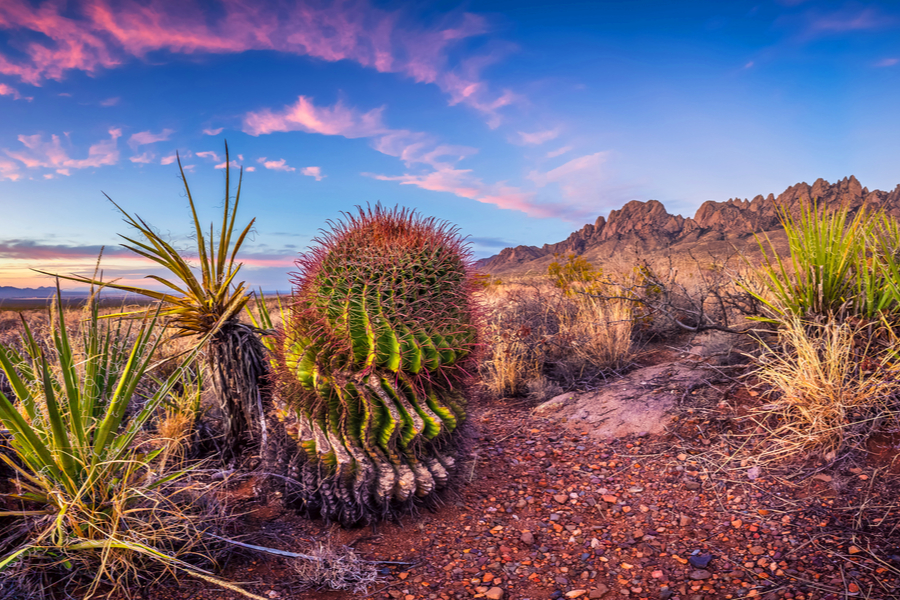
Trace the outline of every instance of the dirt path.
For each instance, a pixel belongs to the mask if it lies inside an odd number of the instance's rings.
[[[588,423],[580,431],[561,427],[555,419],[537,415],[519,402],[502,401],[476,410],[473,417],[480,429],[472,481],[440,510],[379,527],[375,538],[369,529],[348,531],[258,506],[242,522],[243,531],[273,547],[301,552],[330,533],[335,543],[353,543],[368,559],[410,561],[416,566],[385,568],[381,583],[364,596],[344,592],[300,590],[294,574],[282,558],[256,556],[230,564],[224,573],[265,597],[287,599],[326,599],[372,598],[397,600],[605,598],[707,600],[751,597],[794,600],[900,597],[900,537],[893,530],[900,522],[890,503],[897,499],[897,477],[871,468],[805,478],[795,484],[740,467],[717,471],[709,456],[729,450],[716,433],[716,413],[707,409],[683,409],[672,433],[603,441],[591,435]],[[180,590],[154,593],[152,598],[239,598],[186,581]],[[849,543],[848,528],[863,526],[870,533]],[[712,396],[696,401],[707,407],[716,403]],[[859,509],[866,502],[873,510]]]

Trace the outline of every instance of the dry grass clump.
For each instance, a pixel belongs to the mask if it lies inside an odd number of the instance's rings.
[[[360,595],[365,595],[370,587],[376,583],[378,579],[376,564],[363,559],[351,548],[343,546],[337,548],[330,542],[320,542],[308,552],[308,558],[297,559],[292,562],[293,569],[299,577],[302,586],[309,588],[347,590]]]
[[[631,355],[631,340],[633,325],[631,302],[616,300],[606,300],[582,293],[577,289],[568,293],[546,282],[504,284],[490,287],[483,294],[488,314],[485,340],[489,348],[481,372],[485,387],[496,396],[525,394],[540,399],[560,393],[563,388],[590,382],[626,364]]]
[[[897,340],[889,328],[874,332],[872,325],[830,319],[821,324],[805,322],[795,316],[783,319],[778,334],[778,345],[763,344],[763,351],[758,360],[757,378],[770,387],[768,403],[756,409],[752,416],[768,435],[768,448],[763,454],[770,458],[823,456],[829,461],[850,450],[864,450],[866,441],[872,433],[888,425],[900,425],[900,374],[895,355],[881,343],[886,335],[892,345]]]

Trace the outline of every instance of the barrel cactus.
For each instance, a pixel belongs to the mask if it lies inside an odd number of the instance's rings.
[[[348,524],[371,521],[434,498],[437,491],[447,487],[457,467],[466,414],[466,390],[476,369],[479,311],[473,295],[471,260],[466,247],[455,228],[405,209],[388,210],[379,205],[347,216],[314,241],[318,246],[298,259],[293,305],[283,331],[275,361],[286,429],[300,446],[289,472],[299,484],[294,491],[308,511]]]

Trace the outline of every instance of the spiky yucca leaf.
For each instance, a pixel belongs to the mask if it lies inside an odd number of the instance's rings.
[[[222,221],[217,233],[211,223],[208,237],[204,233],[179,156],[178,165],[191,210],[199,267],[199,276],[184,257],[146,222],[137,215],[132,216],[110,199],[130,226],[138,231],[140,239],[120,235],[126,242],[123,246],[165,268],[172,275],[167,278],[151,275],[146,277],[168,288],[166,292],[74,275],[60,277],[77,282],[107,287],[145,296],[161,302],[163,316],[168,317],[167,325],[176,330],[176,336],[197,336],[209,341],[207,360],[211,373],[211,380],[225,419],[225,457],[237,458],[248,437],[264,446],[266,440],[265,415],[259,384],[267,369],[263,347],[254,329],[240,322],[239,316],[251,297],[244,282],[235,282],[242,265],[235,259],[254,223],[254,218],[236,235],[235,222],[241,194],[243,169],[241,169],[235,195],[231,196],[230,155],[226,142],[225,153],[225,197]]]
[[[166,269],[172,275],[169,279],[150,274],[146,277],[164,285],[171,292],[163,292],[75,275],[53,275],[66,279],[92,285],[98,285],[145,296],[164,303],[163,316],[170,317],[170,325],[177,329],[180,336],[213,334],[243,309],[250,297],[244,282],[234,282],[242,265],[234,261],[256,219],[251,220],[234,240],[236,215],[240,199],[243,172],[241,168],[236,192],[233,198],[230,193],[230,157],[226,143],[226,189],[223,217],[217,240],[212,228],[207,239],[200,223],[191,191],[179,156],[177,161],[191,210],[200,266],[199,278],[183,256],[145,221],[136,215],[132,216],[107,196],[123,216],[125,221],[139,233],[143,241],[120,235],[128,243],[122,244],[127,249],[156,263]]]
[[[316,240],[317,246],[298,260],[294,305],[283,327],[276,362],[281,395],[294,412],[292,432],[304,450],[303,463],[297,470],[302,483],[299,493],[305,505],[329,518],[349,523],[380,517],[446,486],[455,465],[460,426],[465,420],[465,389],[475,366],[480,311],[473,297],[473,278],[468,251],[454,228],[404,209],[387,210],[378,205],[331,225],[331,230]]]

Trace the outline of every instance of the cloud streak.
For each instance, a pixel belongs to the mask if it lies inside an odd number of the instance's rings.
[[[553,129],[551,130],[539,131],[534,133],[518,132],[521,142],[526,145],[540,145],[548,141],[555,139],[559,134],[559,129]]]
[[[0,83],[0,96],[9,96],[16,100],[24,99],[30,101],[34,98],[28,97],[22,97],[18,90],[8,85]]]
[[[465,104],[486,115],[493,127],[499,123],[498,109],[518,101],[518,96],[507,89],[496,93],[481,76],[481,71],[500,57],[497,52],[453,62],[451,52],[465,40],[488,33],[487,21],[478,15],[457,12],[446,17],[441,25],[430,27],[412,25],[403,14],[374,7],[365,0],[317,4],[282,0],[272,3],[257,3],[238,0],[218,0],[207,4],[194,0],[91,0],[72,7],[62,2],[42,2],[36,6],[27,0],[4,0],[0,5],[0,28],[9,32],[14,46],[22,48],[23,57],[0,56],[0,73],[37,86],[49,79],[62,80],[70,70],[95,74],[162,51],[178,54],[227,54],[259,49],[310,57],[329,62],[348,60],[383,73],[398,73],[418,83],[434,84],[449,96],[449,104]]]
[[[5,154],[29,169],[47,168],[54,169],[55,173],[66,176],[70,175],[70,169],[81,169],[112,165],[118,163],[119,155],[117,140],[122,134],[120,129],[113,128],[109,130],[109,139],[98,142],[90,146],[87,158],[76,159],[70,157],[59,135],[53,134],[49,141],[45,141],[42,134],[28,135],[19,135],[18,140],[24,145],[26,149],[16,151],[4,150]]]
[[[149,131],[138,132],[129,137],[128,145],[133,149],[143,145],[151,144],[156,142],[169,140],[172,133],[174,133],[174,130],[165,128],[159,133],[155,134],[148,130]]]
[[[306,176],[314,177],[317,182],[321,180],[327,176],[322,174],[320,167],[316,166],[307,166],[309,167],[304,167],[301,171],[302,174]]]

